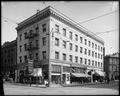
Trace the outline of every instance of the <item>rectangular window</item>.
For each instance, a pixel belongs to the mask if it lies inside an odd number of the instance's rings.
[[[22,45],[19,46],[20,52],[22,52]]]
[[[22,41],[22,34],[20,34],[19,37],[20,37],[19,41]]]
[[[98,52],[100,50],[100,46],[98,46]]]
[[[66,60],[66,55],[67,54],[63,53],[63,60]]]
[[[85,57],[84,62],[84,64],[87,64],[87,59]]]
[[[100,62],[98,62],[98,67],[100,67]]]
[[[43,37],[42,40],[43,46],[47,45],[46,44],[46,37]]]
[[[72,32],[69,32],[69,37],[72,41]]]
[[[19,57],[20,63],[22,63],[22,56]]]
[[[101,55],[101,60],[103,56],[104,55]]]
[[[94,66],[94,60],[92,60],[92,66]]]
[[[38,53],[34,54],[36,55],[36,60],[38,60]]]
[[[87,39],[84,39],[85,43],[86,46],[87,44]]]
[[[39,34],[39,28],[37,27],[35,29],[37,34],[38,32]]]
[[[70,50],[74,49],[71,47],[73,46],[72,43],[69,43],[70,49]]]
[[[75,34],[75,40],[78,41],[78,36],[79,35]]]
[[[97,44],[95,44],[95,49],[97,49]]]
[[[95,56],[97,59],[97,53],[95,51]]]
[[[78,63],[78,56],[75,56],[75,62]]]
[[[84,52],[84,54],[87,55],[87,49],[85,47]]]
[[[66,48],[66,41],[63,40],[63,47]]]
[[[27,62],[27,55],[24,56],[24,61]]]
[[[103,64],[101,62],[101,67],[103,67]]]
[[[88,65],[90,65],[91,61],[90,63],[90,58],[88,61]]]
[[[101,46],[101,53],[103,49]]]
[[[32,60],[32,54],[29,54],[29,59]]]
[[[90,48],[91,44],[90,41],[88,41],[88,45]]]
[[[94,51],[92,51],[92,57],[94,57]]]
[[[42,24],[42,31],[45,32],[46,32],[46,24]]]
[[[59,59],[59,52],[56,51],[55,54],[55,59]]]
[[[26,52],[27,46],[27,44],[24,44],[24,49]]]
[[[59,33],[59,27],[56,23],[55,28],[55,32],[58,33]]]
[[[88,54],[90,56],[91,51],[89,49]]]
[[[55,38],[55,45],[58,46],[59,46],[59,39],[57,38]]]
[[[63,28],[63,36],[66,36],[66,30],[67,29]]]
[[[27,32],[24,33],[24,38],[27,39]]]
[[[95,61],[95,66],[97,66],[97,61]]]
[[[92,48],[94,48],[94,43],[92,43]]]
[[[69,59],[71,63],[72,61],[72,55],[69,55]]]
[[[83,64],[83,58],[80,57],[80,64]]]
[[[83,41],[83,38],[81,36],[80,38],[80,43],[84,42]]]
[[[100,58],[100,54],[98,52],[98,58]]]
[[[46,59],[46,51],[43,51],[42,53],[43,59]]]
[[[75,45],[75,52],[78,52],[78,47],[79,46]]]
[[[83,51],[83,48],[81,46],[80,48],[80,53],[84,52]]]

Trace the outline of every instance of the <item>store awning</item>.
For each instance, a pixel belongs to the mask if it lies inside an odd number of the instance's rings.
[[[34,70],[33,68],[33,73],[32,73],[29,75],[36,76],[42,76],[42,69],[40,68],[35,68]]]
[[[105,72],[99,71],[95,71],[95,74],[99,76],[105,76]]]
[[[77,77],[92,77],[90,75],[81,73],[72,73],[72,76]]]

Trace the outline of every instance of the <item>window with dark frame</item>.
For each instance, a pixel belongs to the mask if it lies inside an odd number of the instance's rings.
[[[69,59],[72,63],[72,55],[69,55]]]
[[[72,41],[72,32],[70,30],[69,35],[69,37]]]
[[[43,46],[47,45],[46,44],[46,37],[43,37],[42,40]]]
[[[58,46],[59,46],[59,39],[57,38],[55,38],[55,45]]]
[[[63,60],[66,60],[66,55],[67,54],[63,53]]]
[[[55,59],[59,59],[59,52],[55,51]]]
[[[66,36],[66,30],[67,29],[63,28],[63,35]]]
[[[46,32],[46,24],[42,24],[42,29],[43,33]]]
[[[46,51],[43,51],[42,53],[43,59],[46,59]]]
[[[55,24],[55,32],[58,33],[59,33],[59,25]]]

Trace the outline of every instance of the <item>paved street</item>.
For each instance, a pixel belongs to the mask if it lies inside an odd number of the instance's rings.
[[[46,88],[34,87],[19,85],[8,84],[4,84],[4,91],[5,95],[118,95],[119,93],[118,85],[119,86],[118,82],[114,83],[107,84],[91,85],[84,86],[70,87],[58,87]]]

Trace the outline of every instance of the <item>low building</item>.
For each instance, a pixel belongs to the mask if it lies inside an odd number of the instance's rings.
[[[1,71],[4,75],[6,73],[10,74],[12,71],[14,73],[16,69],[17,71],[17,40],[14,40],[10,42],[6,42],[2,45],[1,52]]]
[[[104,57],[104,67],[105,65],[104,70],[106,74],[107,77],[108,75],[110,80],[114,80],[119,79],[119,53],[113,53],[115,54],[107,55]]]

